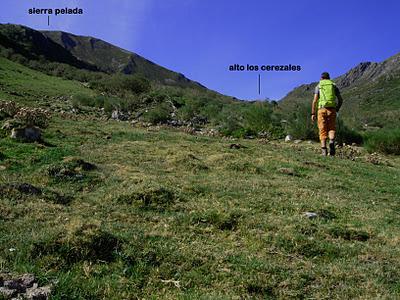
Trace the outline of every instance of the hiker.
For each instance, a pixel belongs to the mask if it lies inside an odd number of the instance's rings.
[[[323,157],[328,155],[328,151],[326,143],[327,138],[329,137],[329,156],[335,156],[335,144],[336,122],[336,114],[338,113],[343,101],[338,88],[333,81],[330,80],[330,76],[328,72],[323,72],[321,75],[321,79],[319,83],[315,88],[314,97],[312,104],[312,111],[311,118],[314,123],[316,119],[318,120],[319,136],[321,144],[322,153]],[[316,107],[318,107],[318,117],[316,114]],[[338,98],[338,103],[334,100]]]

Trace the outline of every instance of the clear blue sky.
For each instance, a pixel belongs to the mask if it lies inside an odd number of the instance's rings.
[[[363,61],[381,61],[400,51],[399,24],[400,1],[392,0],[343,1],[289,0],[270,1],[266,0],[79,0],[1,0],[0,23],[18,23],[38,29],[63,30],[77,34],[95,36],[137,53],[161,65],[184,74],[189,78],[197,81],[214,90],[243,99],[270,98],[279,99],[292,89],[300,84],[318,80],[321,72],[327,69],[333,77],[338,76]],[[262,94],[258,96],[257,81],[258,73],[235,73],[228,71],[229,64],[297,64],[302,66],[302,72],[263,72],[261,76]],[[84,16],[64,16],[52,17],[48,28],[46,16],[29,16],[26,11],[31,7],[49,8],[70,6],[84,8]]]

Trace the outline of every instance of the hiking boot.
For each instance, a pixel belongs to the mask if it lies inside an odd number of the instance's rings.
[[[326,147],[323,147],[321,148],[322,152],[322,156],[327,156],[328,152]]]
[[[335,156],[335,151],[336,153],[335,148],[335,144],[334,142],[330,142],[329,145],[329,155],[331,156]]]

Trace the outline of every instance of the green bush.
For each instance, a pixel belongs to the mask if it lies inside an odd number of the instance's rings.
[[[170,120],[172,111],[170,106],[166,103],[162,103],[147,111],[143,116],[145,121],[149,122],[153,124],[161,124],[166,123]]]
[[[262,132],[267,133],[271,137],[280,137],[283,131],[278,118],[273,112],[271,108],[271,104],[267,102],[258,102],[253,104],[244,111],[244,126],[246,135],[258,136],[258,134]]]
[[[115,74],[117,75],[110,76],[95,80],[91,81],[90,84],[91,87],[105,92],[119,95],[127,93],[140,94],[148,92],[151,90],[151,85],[150,81],[144,78],[135,75],[131,75]]]
[[[72,106],[75,108],[79,108],[82,106],[87,106],[91,107],[95,106],[95,102],[96,103],[94,98],[90,96],[81,94],[77,94],[72,97]]]
[[[72,106],[75,108],[81,108],[82,106],[91,107],[104,108],[104,110],[107,114],[111,114],[113,110],[120,109],[118,110],[128,111],[134,108],[136,104],[134,99],[130,98],[122,99],[117,97],[109,96],[96,96],[94,97],[86,95],[79,94],[73,96],[72,101]]]
[[[220,128],[220,133],[226,136],[230,136],[238,138],[249,136],[258,136],[259,133],[266,132],[269,137],[280,138],[283,134],[283,129],[281,125],[278,116],[274,114],[269,103],[265,102],[261,102],[257,103],[238,103],[234,105],[230,105],[222,106],[217,121]]]
[[[361,144],[363,143],[363,139],[362,135],[353,129],[348,128],[341,118],[337,118],[336,139],[339,145],[340,144],[346,143],[347,144],[353,144],[351,143]]]
[[[377,131],[366,133],[364,139],[365,145],[368,151],[373,152],[379,152],[387,154],[391,154],[400,155],[400,128],[395,128],[393,129],[381,129]]]
[[[286,121],[288,122],[287,133],[292,135],[295,139],[303,139],[318,140],[318,130],[316,125],[316,121],[314,125],[311,120],[311,107],[308,103],[304,103],[297,106],[295,110],[291,115],[287,116],[288,120]]]
[[[231,107],[226,106],[222,110],[219,117],[218,123],[220,124],[220,128],[219,130],[222,135],[229,136],[238,137],[242,137],[245,135],[245,131],[243,125],[243,117],[241,114],[239,109],[235,107]]]

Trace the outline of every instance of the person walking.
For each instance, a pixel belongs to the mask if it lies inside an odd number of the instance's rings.
[[[328,72],[322,72],[319,84],[315,87],[314,98],[312,104],[312,111],[311,118],[313,123],[317,120],[319,132],[319,136],[321,144],[322,153],[323,157],[328,155],[327,142],[329,136],[329,156],[335,156],[335,146],[336,124],[336,116],[342,106],[343,100],[341,96],[340,91],[334,82],[330,80],[330,76]],[[336,97],[338,101],[336,104]]]

